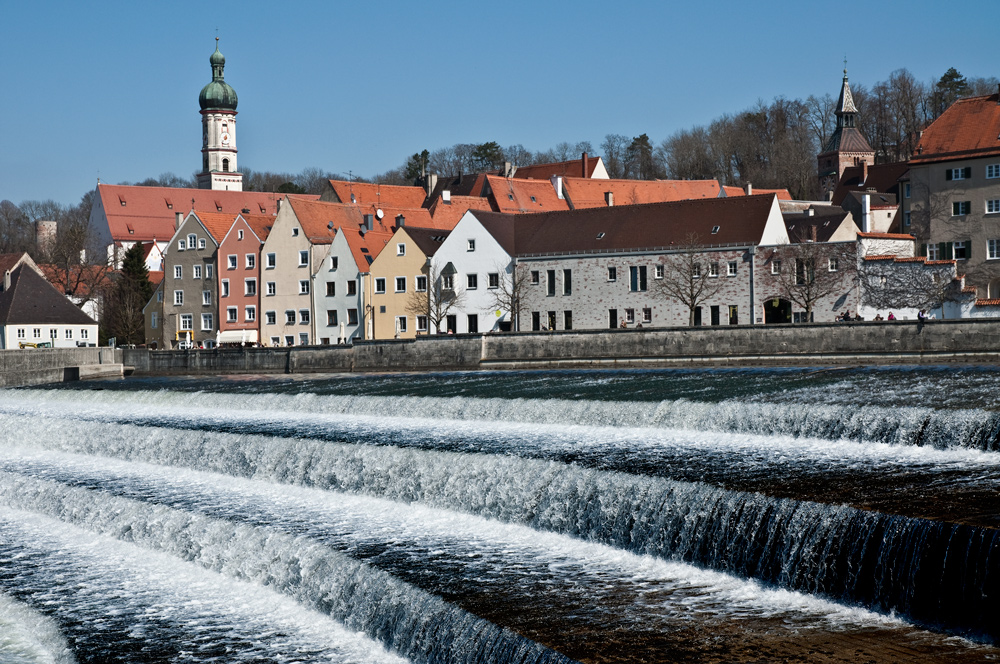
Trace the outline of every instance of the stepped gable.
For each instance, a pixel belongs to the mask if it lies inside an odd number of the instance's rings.
[[[420,186],[391,185],[367,183],[337,180],[329,180],[329,186],[319,198],[323,201],[364,206],[414,208],[419,208],[423,206],[425,198],[425,191]]]
[[[486,180],[486,188],[495,210],[509,214],[517,214],[569,209],[568,202],[564,199],[560,199],[550,181],[546,180],[525,180],[518,178],[505,178],[501,176],[487,175]]]
[[[10,287],[0,293],[0,324],[45,324],[96,325],[95,321],[85,314],[62,294],[57,291],[45,278],[30,265],[20,264],[10,274]]]
[[[429,209],[435,227],[450,230],[454,228],[467,211],[472,210],[492,211],[489,199],[481,197],[461,196],[451,196],[450,202],[446,202],[440,197],[432,202]]]
[[[524,166],[518,166],[514,174],[517,179],[532,179],[547,180],[553,176],[592,178],[601,160],[600,156],[590,157],[585,153],[580,159]]]
[[[233,218],[247,208],[251,214],[275,215],[277,211],[277,201],[284,197],[280,194],[257,192],[98,184],[97,193],[107,221],[112,240],[119,242],[151,241],[156,240],[163,242],[174,236],[177,212],[186,214],[191,209],[226,213]],[[317,200],[318,196],[294,195],[294,199]]]
[[[303,229],[304,234],[312,244],[330,244],[335,236],[337,227],[352,228],[358,228],[363,220],[361,209],[358,205],[348,205],[328,202],[300,200],[289,197],[288,202],[291,206],[296,218]]]
[[[612,194],[612,205],[617,206],[668,202],[684,200],[719,197],[721,186],[717,180],[655,180],[651,181],[633,180],[591,179],[567,177],[562,180],[566,198],[573,209],[608,207],[607,192]]]
[[[595,253],[663,248],[682,248],[690,245],[692,235],[696,235],[696,246],[735,245],[753,245],[761,242],[777,201],[774,195],[753,196],[687,201],[544,213],[513,217],[495,213],[474,213],[476,217],[509,253],[514,249],[519,256],[539,254]]]
[[[450,230],[444,230],[437,228],[429,228],[411,227],[407,225],[404,230],[425,256],[433,256],[444,240],[450,235]]]
[[[1000,155],[1000,94],[959,99],[923,131],[910,163],[915,164],[983,156]]]

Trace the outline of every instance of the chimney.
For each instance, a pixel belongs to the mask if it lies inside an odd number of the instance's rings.
[[[817,224],[810,224],[810,242],[817,242]]]
[[[405,227],[405,216],[402,214],[398,214],[395,219],[397,229]]]
[[[563,184],[563,177],[559,175],[554,175],[551,177],[551,181],[558,198],[560,200],[564,199]]]
[[[605,194],[605,200],[608,207],[614,206],[614,193],[608,190]]]
[[[279,198],[276,202],[276,212],[280,212],[283,199]]]
[[[582,177],[587,179],[589,171],[589,161],[587,152],[583,152],[581,160],[582,164]]]
[[[862,197],[862,208],[861,231],[865,233],[871,232],[871,225],[870,221],[871,213],[871,196],[865,193]]]
[[[511,162],[505,160],[503,168],[503,173],[504,177],[509,178],[513,177],[513,171]]]
[[[752,184],[748,182],[745,186],[745,192],[747,196],[749,196],[753,194]]]
[[[436,187],[438,177],[436,173],[430,173],[427,177],[426,181],[427,191],[427,195],[430,196]]]
[[[183,222],[183,213],[179,212],[175,212],[175,230],[179,229]]]
[[[450,190],[442,190],[442,202],[446,204],[451,204],[451,194]]]
[[[868,170],[868,165],[866,160],[861,162],[862,171],[861,180],[861,184],[863,185],[867,182]]]

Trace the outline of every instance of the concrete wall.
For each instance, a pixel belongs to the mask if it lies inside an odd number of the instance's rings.
[[[40,349],[6,350],[0,351],[0,387],[35,385],[70,380],[99,375],[122,375],[121,358],[122,351],[118,349],[102,348],[74,348],[72,349]]]
[[[610,366],[712,366],[821,364],[828,365],[964,362],[1000,363],[1000,320],[958,320],[921,323],[914,321],[844,323],[778,326],[730,326],[687,328],[607,330],[420,337],[415,340],[367,341],[341,347],[269,348],[186,351],[150,351],[143,349],[124,349],[124,362],[144,374],[253,373],[295,373],[365,371],[400,371]]]

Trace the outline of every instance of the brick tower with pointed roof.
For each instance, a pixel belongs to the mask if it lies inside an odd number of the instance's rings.
[[[858,111],[852,96],[845,67],[841,90],[835,114],[837,119],[836,128],[822,152],[817,156],[820,190],[824,199],[830,200],[840,180],[845,168],[862,164],[874,165],[875,152],[857,127],[857,119]]]

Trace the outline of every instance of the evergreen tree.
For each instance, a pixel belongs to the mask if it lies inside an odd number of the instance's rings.
[[[105,298],[103,315],[101,320],[104,336],[117,338],[120,345],[144,343],[145,323],[142,310],[151,298],[154,290],[149,278],[149,273],[145,263],[142,243],[135,243],[124,255],[121,270]]]

